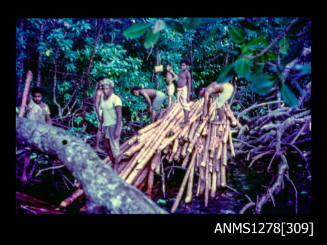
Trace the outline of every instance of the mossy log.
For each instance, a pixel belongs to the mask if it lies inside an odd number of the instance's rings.
[[[94,213],[131,214],[165,214],[167,212],[156,205],[153,201],[148,198],[138,189],[128,184],[115,173],[112,168],[105,164],[101,160],[93,149],[79,138],[71,135],[66,131],[60,128],[54,127],[47,124],[26,119],[16,117],[16,142],[25,143],[47,154],[56,155],[63,163],[81,185],[87,199],[87,213]]]

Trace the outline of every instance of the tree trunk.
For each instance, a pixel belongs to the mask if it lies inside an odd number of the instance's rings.
[[[137,189],[129,185],[116,174],[108,165],[104,164],[90,146],[86,144],[79,138],[71,135],[66,131],[60,128],[54,127],[48,124],[16,117],[16,138],[17,142],[24,142],[34,147],[47,154],[56,155],[73,175],[81,185],[85,193],[87,200],[87,211],[91,213],[134,214],[149,214],[151,213],[160,214],[168,213],[156,205],[153,201],[149,199],[141,192]]]
[[[18,90],[16,94],[17,94],[17,101],[20,101],[22,97],[22,85],[24,66],[24,59],[22,58],[20,60],[19,74],[17,90]],[[24,26],[24,19],[21,19],[20,22],[20,29],[23,30]],[[20,51],[20,57],[24,57],[23,56],[23,52],[24,52],[23,46]],[[24,38],[22,34],[20,38],[22,42]]]
[[[38,63],[37,76],[37,80],[36,85],[37,87],[41,87],[41,70],[42,56],[42,52],[40,49],[38,56]],[[44,23],[42,23],[40,29],[40,37],[39,42],[43,42],[44,32]]]
[[[98,40],[99,40],[101,31],[104,23],[104,19],[102,19],[101,23],[98,30],[97,35],[94,46],[91,56],[87,72],[84,83],[84,88],[83,105],[83,120],[85,116],[86,106],[86,98],[88,83],[88,78],[91,68],[91,66],[93,59],[97,44]]]

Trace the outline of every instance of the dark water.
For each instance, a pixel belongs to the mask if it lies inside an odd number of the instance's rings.
[[[195,197],[196,185],[195,183],[193,194],[193,198],[191,203],[185,205],[183,197],[175,213],[194,214],[238,214],[240,210],[250,201],[245,197],[245,193],[254,202],[256,202],[257,196],[261,197],[266,191],[266,187],[270,186],[273,175],[266,172],[267,165],[265,162],[263,166],[258,165],[255,169],[247,169],[248,164],[240,163],[236,165],[229,165],[227,184],[230,188],[226,188],[218,190],[215,198],[209,198],[208,206],[204,207],[204,196]],[[312,202],[311,182],[304,173],[304,166],[300,164],[293,164],[290,168],[289,174],[297,189],[298,214],[311,214]],[[281,190],[278,195],[274,195],[274,204],[270,201],[263,206],[261,214],[295,214],[295,192],[293,186],[285,179],[284,184],[285,188]],[[156,192],[153,198],[157,204],[168,211],[170,211],[178,192],[178,187],[184,175],[182,169],[178,174],[176,170],[176,183],[166,184],[170,189],[165,198],[163,197],[160,185],[156,184]],[[244,213],[248,214],[253,213],[254,209],[250,208]]]

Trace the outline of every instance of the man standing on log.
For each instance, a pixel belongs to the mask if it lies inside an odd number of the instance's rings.
[[[143,89],[139,87],[136,86],[131,89],[131,93],[135,95],[136,96],[142,95],[145,98],[149,105],[148,112],[152,114],[151,115],[152,122],[155,122],[158,118],[160,114],[162,105],[167,98],[167,96],[162,92],[158,90],[152,89]],[[151,99],[153,100],[151,103]]]
[[[215,99],[217,112],[218,112],[219,120],[220,122],[224,117],[224,108],[223,106],[228,99],[232,96],[233,90],[233,85],[227,82],[221,83],[214,82],[210,84],[205,88],[200,87],[198,90],[199,92],[199,96],[204,97],[203,114],[201,118],[203,120],[207,114],[208,110],[208,106],[209,96],[211,96]]]
[[[172,106],[171,105],[172,97],[174,94],[175,90],[175,86],[173,82],[179,77],[173,72],[173,71],[171,67],[171,63],[167,63],[166,68],[167,71],[166,76],[167,93],[168,95],[168,107]]]
[[[46,104],[42,102],[43,96],[43,90],[39,87],[35,87],[31,89],[32,100],[29,95],[27,96],[26,101],[27,106],[26,108],[27,118],[31,120],[42,121],[40,122],[45,122],[51,125],[52,123],[52,119],[51,121],[49,106]],[[23,172],[21,178],[22,182],[26,182],[27,180],[26,171],[28,166],[30,162],[31,148],[28,147],[24,159],[24,163]],[[27,75],[26,83],[30,83],[32,79],[32,74],[30,71]],[[29,90],[28,93],[26,94],[29,94]]]
[[[122,127],[122,101],[118,96],[113,93],[113,89],[114,83],[111,79],[106,78],[101,81],[103,93],[100,97],[100,108],[102,112],[101,116],[98,109],[97,113],[100,120],[99,126],[104,136],[104,145],[106,150],[113,165],[114,170],[117,171],[119,162],[118,158],[119,152],[119,145],[120,135]]]
[[[181,70],[179,74],[179,78],[177,84],[177,99],[179,103],[184,111],[184,121],[180,123],[180,126],[183,127],[188,124],[189,120],[189,115],[190,107],[188,102],[190,101],[191,85],[191,75],[189,71],[188,72],[188,67],[189,63],[187,59],[182,59],[180,63],[181,67]]]

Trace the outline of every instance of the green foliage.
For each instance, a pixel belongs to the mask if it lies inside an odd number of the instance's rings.
[[[293,19],[288,17],[266,18],[229,18],[120,18],[106,19],[95,52],[89,76],[89,84],[87,90],[88,109],[85,120],[92,126],[97,127],[96,116],[90,103],[94,100],[95,91],[97,84],[97,77],[104,75],[115,81],[114,93],[122,99],[125,120],[150,122],[150,117],[146,111],[148,106],[142,97],[136,97],[130,94],[130,87],[156,88],[157,78],[152,72],[157,60],[157,48],[161,64],[172,63],[172,68],[177,75],[180,70],[180,60],[185,57],[192,63],[189,69],[192,73],[193,87],[206,86],[213,81],[222,82],[228,81],[235,75],[239,78],[237,85],[247,86],[260,96],[269,92],[278,83],[282,84],[281,91],[284,102],[295,106],[297,91],[301,92],[306,84],[310,80],[311,70],[310,58],[292,68],[285,86],[281,77],[282,71],[289,62],[299,57],[304,47],[311,47],[311,23],[309,18],[302,18],[273,46],[265,54],[253,59],[248,59],[243,56],[256,56],[269,45],[273,39],[277,37]],[[33,86],[35,85],[38,66],[41,70],[41,82],[46,92],[44,98],[51,108],[57,108],[53,101],[54,60],[57,66],[57,75],[56,98],[61,107],[65,107],[76,89],[76,93],[69,107],[75,102],[72,114],[81,107],[83,96],[83,83],[94,46],[100,19],[60,18],[40,19],[23,19],[24,28],[20,28],[21,19],[16,22],[16,66],[17,84],[20,76],[25,75],[28,68],[32,69],[34,76]],[[234,109],[241,110],[253,100],[252,92],[246,95],[245,91],[238,91],[239,98],[244,104],[240,105],[236,104]],[[81,118],[77,113],[74,117],[72,133],[85,136]],[[165,71],[159,75],[159,89],[165,91]],[[41,51],[41,62],[39,67],[38,58],[39,51]],[[296,36],[300,32],[306,33],[300,38]],[[39,36],[43,27],[43,41]],[[23,90],[24,81],[19,90]],[[20,65],[25,65],[22,71]],[[56,111],[50,112],[56,116]]]
[[[282,83],[281,90],[281,95],[284,102],[285,100],[285,103],[292,107],[296,107],[298,103],[298,101],[295,95],[291,89],[284,83]]]
[[[158,42],[160,35],[160,33],[158,32],[154,32],[154,30],[150,29],[152,30],[148,30],[148,31],[145,38],[144,47],[147,49],[152,47]]]
[[[256,74],[252,74],[248,76],[248,80],[251,82],[250,87],[253,92],[263,96],[264,95],[268,93],[273,87],[275,85],[275,81],[273,81],[271,76],[266,74],[258,73]]]
[[[234,68],[239,78],[245,78],[249,75],[251,66],[251,62],[247,59],[241,57],[236,63],[235,61],[235,66]]]
[[[244,41],[246,37],[244,30],[240,27],[234,26],[236,27],[230,27],[229,30],[229,35],[232,40],[236,43],[240,43]]]
[[[151,23],[136,23],[124,31],[123,33],[126,38],[138,38],[142,36],[151,25]]]

